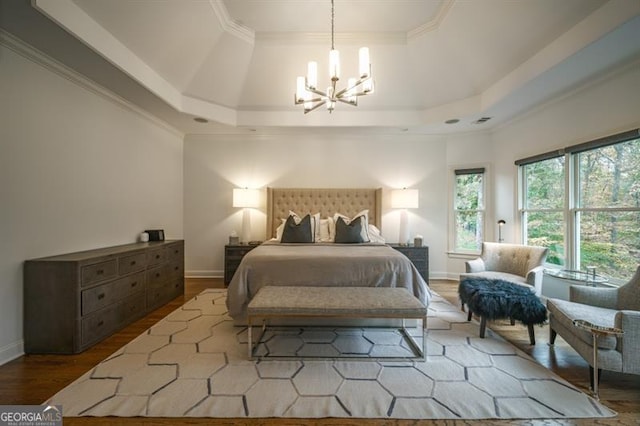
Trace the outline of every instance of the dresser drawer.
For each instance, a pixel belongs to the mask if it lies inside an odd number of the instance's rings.
[[[163,248],[159,248],[151,250],[147,253],[147,266],[151,266],[163,263],[166,259],[167,254],[164,246]]]
[[[116,281],[116,291],[118,299],[125,299],[130,295],[140,291],[143,291],[145,288],[146,277],[145,272],[141,272],[137,273]]]
[[[147,264],[147,254],[143,252],[136,254],[119,258],[118,263],[118,269],[120,275],[126,275],[134,272],[141,271],[145,269]]]
[[[166,248],[166,250],[169,261],[173,261],[178,260],[183,261],[184,257],[184,248],[183,244],[174,244]]]
[[[81,308],[82,315],[86,315],[98,310],[111,304],[117,300],[118,298],[116,287],[117,281],[113,281],[93,288],[82,291],[81,296],[82,310]]]
[[[121,323],[125,324],[129,323],[133,320],[143,316],[146,312],[146,293],[143,291],[141,291],[123,301],[120,306],[120,312],[119,317]]]
[[[153,268],[146,271],[146,278],[147,288],[156,285],[166,282],[169,278],[169,270],[167,265],[162,265]]]
[[[83,346],[98,340],[112,333],[117,327],[119,323],[119,312],[121,308],[120,304],[116,303],[109,306],[92,314],[82,318],[81,323],[81,345]]]
[[[117,277],[117,263],[116,259],[85,266],[81,267],[81,286],[87,286],[94,283]]]

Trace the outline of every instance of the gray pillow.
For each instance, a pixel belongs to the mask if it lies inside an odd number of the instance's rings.
[[[311,218],[308,214],[302,218],[299,224],[296,224],[294,216],[290,215],[285,222],[281,242],[284,243],[313,243],[313,235],[311,225]]]
[[[348,224],[344,221],[342,217],[338,217],[336,222],[335,239],[335,243],[361,243],[370,242],[362,237],[363,217],[359,216],[354,219]]]

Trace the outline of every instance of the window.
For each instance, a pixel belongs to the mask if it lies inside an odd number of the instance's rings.
[[[574,155],[577,173],[577,203],[573,213],[576,225],[576,265],[578,269],[584,269],[588,266],[595,266],[598,271],[607,276],[630,279],[640,262],[640,138],[625,142],[580,152]]]
[[[454,171],[455,175],[454,192],[454,252],[476,252],[480,250],[484,237],[485,207],[485,168],[476,168],[474,169],[459,169]]]
[[[566,148],[561,151],[517,161],[520,172],[520,209],[523,239],[525,244],[549,247],[548,263],[561,266],[566,269],[584,270],[588,267],[595,267],[597,272],[610,278],[611,282],[625,282],[633,275],[640,261],[640,130],[636,130]]]
[[[525,244],[547,247],[549,251],[547,258],[547,263],[558,265],[565,265],[565,245],[564,241],[565,231],[564,209],[565,205],[565,177],[564,156],[555,157],[522,165],[521,176],[523,187],[523,195],[521,203],[521,219],[523,234],[523,240]]]

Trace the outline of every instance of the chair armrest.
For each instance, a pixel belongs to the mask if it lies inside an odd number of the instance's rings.
[[[526,282],[535,288],[535,294],[540,296],[542,291],[542,284],[544,273],[544,266],[539,266],[530,270],[526,275]]]
[[[481,258],[476,258],[476,259],[468,261],[465,262],[465,268],[467,273],[472,273],[481,272],[486,270],[484,262]]]
[[[625,333],[618,339],[617,350],[621,352],[623,356],[622,361],[622,372],[627,373],[640,374],[640,352],[637,347],[640,347],[640,311],[623,310],[616,313],[615,318],[615,327],[622,329]]]
[[[591,287],[580,285],[570,285],[570,295],[569,300],[573,302],[595,306],[610,309],[617,309],[617,302],[618,288],[605,288]]]

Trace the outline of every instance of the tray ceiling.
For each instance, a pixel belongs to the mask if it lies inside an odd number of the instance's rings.
[[[330,0],[304,0],[33,0],[32,6],[170,106],[176,112],[174,125],[186,132],[207,128],[340,127],[385,127],[434,132],[451,130],[453,126],[443,124],[449,118],[461,119],[456,129],[469,130],[481,117],[493,117],[485,126],[506,120],[640,55],[640,2],[592,0],[492,0],[470,1],[440,0],[335,0],[336,48],[340,50],[345,77],[356,71],[358,47],[369,46],[377,93],[361,99],[358,108],[340,104],[332,114],[321,110],[305,115],[293,103],[296,76],[305,74],[307,61],[318,60],[321,82],[329,79],[321,73],[327,65],[330,45]],[[211,122],[202,126],[193,122],[192,117],[203,117]]]

